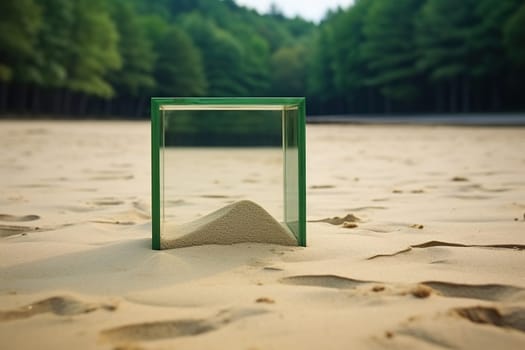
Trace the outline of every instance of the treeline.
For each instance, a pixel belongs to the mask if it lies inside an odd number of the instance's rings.
[[[232,0],[2,0],[0,4],[0,114],[16,114],[143,117],[148,114],[149,96],[307,96],[307,108],[310,114],[367,113],[525,111],[525,3],[521,0],[357,0],[352,7],[331,12],[319,26],[299,18],[285,18],[275,6],[270,14],[262,15],[238,5]]]
[[[319,28],[316,48],[310,70],[310,95],[318,101],[314,106],[321,112],[328,111],[338,113],[427,112],[472,112],[525,110],[525,1],[519,0],[356,0],[350,9],[332,14]]]
[[[304,76],[293,77],[284,83],[297,87],[295,91],[287,90],[273,72],[283,68],[290,54],[298,61],[305,59],[295,47],[305,47],[315,28],[314,24],[299,18],[287,19],[277,11],[264,17],[254,11],[239,6],[232,0],[2,0],[0,4],[0,113],[59,115],[99,115],[144,116],[148,114],[149,96],[259,96],[284,93],[296,95],[304,94]],[[286,80],[290,71],[283,69]]]

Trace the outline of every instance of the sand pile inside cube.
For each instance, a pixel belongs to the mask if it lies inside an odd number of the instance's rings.
[[[169,225],[165,228],[168,233],[166,237],[162,237],[161,244],[162,249],[179,248],[199,245],[214,244],[231,244],[247,242],[275,244],[282,245],[297,245],[296,239],[289,230],[273,218],[267,211],[257,204],[251,201],[243,200],[224,207],[203,217],[189,223],[174,227]]]

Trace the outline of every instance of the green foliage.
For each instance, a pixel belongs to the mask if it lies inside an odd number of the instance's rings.
[[[12,79],[15,66],[18,62],[30,62],[34,55],[33,48],[36,34],[40,28],[42,23],[41,11],[34,0],[4,0],[0,2],[0,81],[8,81]]]
[[[271,59],[275,52],[295,44],[299,38],[310,34],[315,28],[314,24],[298,18],[290,20],[280,16],[261,16],[254,11],[239,6],[232,0],[41,0],[5,0],[0,3],[0,81],[10,81],[105,98],[119,97],[140,98],[146,94],[187,96],[191,95],[232,96],[264,95],[270,93],[272,80]],[[304,71],[301,76],[288,76],[289,89],[280,90],[288,95],[292,91],[300,91],[293,85],[304,85]],[[304,68],[306,63],[294,60],[295,65]]]
[[[473,18],[474,14],[472,10],[477,0],[456,1],[452,0],[427,0],[417,21],[417,39],[421,53],[418,63],[421,68],[429,71],[431,79],[439,80],[452,78],[467,72],[471,68],[469,60],[471,52],[469,40],[474,22]]]
[[[111,14],[119,34],[119,38],[118,47],[122,62],[121,68],[111,74],[110,78],[112,85],[121,93],[125,93],[137,96],[141,90],[151,90],[156,85],[152,75],[154,69],[155,57],[152,43],[149,39],[136,11],[129,2],[122,1],[115,1],[111,9]]]
[[[304,95],[306,89],[307,69],[305,58],[307,54],[307,49],[302,45],[298,45],[294,47],[284,47],[275,52],[271,58],[272,76],[272,93],[278,96],[283,96],[287,95],[294,96],[299,96]]]
[[[282,126],[281,113],[277,111],[243,111],[189,111],[183,112],[177,111],[177,118],[170,118],[170,112],[166,112],[166,130],[165,141],[166,145],[197,146],[281,146],[282,140],[281,130]]]
[[[36,37],[34,51],[35,52],[33,63],[38,72],[39,79],[32,79],[39,85],[57,87],[65,87],[68,77],[67,67],[68,63],[68,54],[71,50],[71,31],[75,20],[73,11],[74,7],[74,3],[68,0],[37,0],[41,7],[42,15],[45,19]],[[23,66],[19,75],[22,75],[27,70],[27,66]]]
[[[157,82],[157,90],[160,95],[184,97],[185,96],[196,96],[203,95],[206,90],[206,83],[200,53],[187,34],[183,31],[175,26],[171,26],[165,30],[156,43],[156,52],[158,52],[158,56],[155,69],[155,78]]]
[[[208,83],[208,93],[212,96],[243,96],[263,94],[268,86],[269,56],[269,47],[263,38],[256,33],[231,25],[231,31],[222,28],[213,19],[207,18],[198,13],[191,13],[180,18],[182,25],[186,32],[190,34],[193,40],[202,53],[205,72]]]
[[[311,59],[309,63],[309,68],[310,74],[307,79],[308,85],[308,93],[319,96],[321,100],[329,99],[326,96],[334,95],[333,91],[336,91],[336,61],[333,54],[335,41],[333,28],[329,25],[325,25],[320,28],[315,41],[316,43],[311,54]]]
[[[400,102],[410,110],[415,110],[415,103],[428,103],[429,98],[434,105],[434,94],[438,100],[449,99],[450,110],[454,111],[460,100],[464,111],[469,111],[471,99],[483,106],[483,100],[501,101],[497,91],[505,86],[507,77],[525,62],[525,14],[523,0],[395,0],[357,0],[346,10],[333,12],[320,26],[316,34],[315,45],[310,52],[308,88],[310,92],[322,101],[345,101],[350,105],[357,103],[364,97],[368,98],[367,109],[377,104],[378,92],[383,100]],[[507,87],[515,91],[521,84],[514,77],[514,85]]]
[[[369,85],[379,87],[385,96],[401,100],[408,100],[417,95],[417,90],[412,81],[418,77],[418,71],[415,65],[417,58],[417,53],[414,35],[414,26],[413,19],[421,4],[422,0],[399,0],[395,1],[385,0],[377,0],[372,3],[366,15],[363,30],[365,38],[362,48],[362,54],[367,63],[370,73],[365,82]]]
[[[333,26],[333,30],[334,36],[332,45],[334,53],[334,83],[339,93],[342,94],[349,91],[353,91],[364,85],[368,73],[368,62],[363,52],[363,43],[365,42],[364,25],[372,0],[357,0],[354,5],[351,11],[346,11],[338,14],[334,14],[330,22]]]
[[[243,48],[241,44],[228,32],[219,28],[212,20],[208,19],[197,13],[192,13],[183,19],[182,24],[186,32],[190,34],[194,42],[202,53],[205,73],[208,81],[210,94],[216,96],[221,96],[244,95],[245,91],[242,85],[239,70],[242,64]]]
[[[32,102],[36,106],[53,99],[49,113],[66,112],[79,103],[84,111],[91,105],[102,106],[104,113],[143,113],[147,96],[217,96],[308,95],[309,107],[324,113],[434,110],[467,111],[501,107],[509,109],[525,108],[521,92],[525,87],[525,6],[521,0],[355,0],[350,7],[329,12],[321,24],[317,25],[299,18],[285,18],[276,5],[270,15],[261,15],[230,0],[2,0],[0,5],[0,110],[29,110],[20,106]],[[88,101],[87,96],[98,96],[98,104]],[[100,99],[109,99],[109,103],[101,103]]]
[[[507,55],[514,63],[521,68],[525,68],[525,2],[519,8],[507,21],[504,26],[504,43]]]
[[[118,32],[110,16],[104,0],[76,0],[74,4],[73,13],[75,19],[71,29],[70,43],[75,43],[67,54],[67,70],[68,78],[66,86],[71,90],[103,97],[111,97],[115,92],[106,77],[109,72],[120,68],[122,63],[120,54],[118,50]]]

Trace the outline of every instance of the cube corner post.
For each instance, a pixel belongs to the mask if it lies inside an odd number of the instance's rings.
[[[163,98],[153,97],[151,101],[151,174],[152,246],[153,250],[160,250],[162,246],[162,239],[167,220],[175,218],[180,221],[177,210],[184,207],[171,208],[173,202],[181,203],[185,201],[184,195],[192,196],[195,192],[179,193],[172,188],[178,186],[182,192],[194,182],[192,174],[196,169],[186,165],[199,161],[190,161],[184,156],[171,156],[172,148],[187,150],[195,139],[199,140],[197,155],[205,153],[218,145],[222,155],[236,154],[233,147],[248,145],[247,152],[256,152],[257,147],[270,145],[278,153],[282,168],[279,174],[281,188],[277,191],[272,187],[277,204],[279,221],[294,235],[299,246],[306,246],[306,173],[305,124],[305,101],[304,97],[270,98],[263,97],[251,98]],[[174,168],[173,162],[178,162]]]

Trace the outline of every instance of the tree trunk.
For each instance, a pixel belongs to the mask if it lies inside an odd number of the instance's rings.
[[[61,98],[62,94],[60,89],[56,89],[52,92],[53,100],[52,109],[51,113],[54,114],[61,114],[61,108],[62,102]]]
[[[63,102],[63,112],[65,115],[69,115],[71,111],[71,102],[72,94],[69,90],[65,89],[64,91]]]
[[[147,96],[143,95],[139,95],[136,107],[136,117],[141,118],[144,116],[145,112],[147,109]]]
[[[439,84],[435,86],[434,93],[434,110],[437,112],[439,112],[440,106],[440,88]]]
[[[78,111],[81,116],[87,115],[86,114],[86,110],[88,99],[88,98],[87,94],[83,94],[85,93],[81,94],[79,102],[79,107]]]
[[[23,114],[25,114],[28,110],[27,106],[28,104],[28,95],[28,88],[26,84],[21,84],[20,87],[20,92],[18,97],[18,103],[19,111]]]
[[[7,83],[2,82],[1,84],[0,82],[0,113],[3,114],[7,111],[7,101],[8,91],[8,87]]]
[[[112,105],[112,99],[110,99],[108,98],[105,102],[105,108],[104,115],[109,116],[111,115]]]
[[[391,112],[391,102],[389,98],[385,96],[384,97],[384,114],[390,114]]]
[[[370,109],[371,109],[372,99],[371,92],[369,87],[366,87],[365,89],[366,95],[365,93],[366,99],[364,99],[363,103],[360,109],[355,112],[360,113],[369,113]]]
[[[491,105],[490,107],[492,111],[495,111],[500,109],[501,105],[501,94],[500,89],[498,85],[499,80],[495,78],[491,85]]]
[[[467,76],[464,76],[462,80],[462,109],[464,113],[466,113],[470,112],[470,82]]]
[[[450,81],[449,101],[449,109],[451,113],[453,113],[457,112],[457,108],[456,110],[457,104],[457,79],[453,77]]]
[[[36,85],[35,85],[33,89],[32,102],[32,113],[35,114],[40,114],[41,110],[40,101],[40,87]]]

